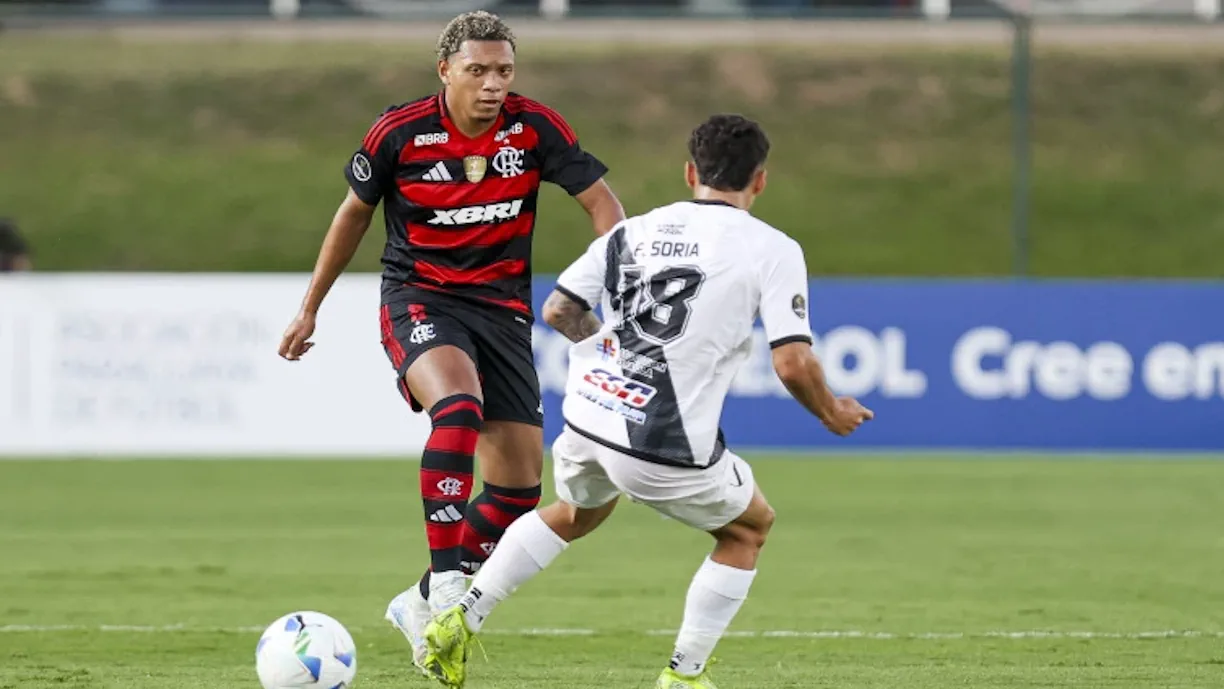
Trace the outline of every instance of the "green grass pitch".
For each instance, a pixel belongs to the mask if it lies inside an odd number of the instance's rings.
[[[1224,685],[1224,461],[1144,457],[1129,459],[826,457],[751,457],[779,517],[751,596],[718,651],[717,679],[724,688],[950,689],[971,688],[1216,688]],[[387,600],[415,578],[426,562],[414,463],[389,461],[0,461],[0,688],[257,688],[252,656],[260,628],[295,608],[327,611],[351,627],[359,647],[357,688],[434,687],[410,671],[406,643],[380,618]],[[477,654],[469,674],[471,689],[650,687],[670,653],[688,579],[710,546],[708,538],[627,503],[603,530],[575,546],[490,618],[486,661]]]

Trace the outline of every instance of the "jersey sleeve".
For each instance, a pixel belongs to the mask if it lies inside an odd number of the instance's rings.
[[[539,137],[538,149],[541,156],[541,180],[561,186],[571,196],[584,192],[608,172],[607,166],[582,148],[575,133],[557,112],[546,109],[536,115],[533,123],[536,127]]]
[[[585,310],[590,310],[600,302],[605,286],[605,278],[608,264],[607,257],[609,237],[619,229],[615,227],[613,231],[595,239],[584,253],[559,276],[555,289],[581,305]]]
[[[394,123],[388,121],[389,112],[378,119],[366,134],[361,147],[350,158],[345,170],[345,176],[351,188],[362,201],[370,205],[377,205],[394,183],[395,168],[398,155],[394,142],[396,140]]]
[[[785,242],[779,243],[762,265],[759,311],[771,349],[794,342],[813,343],[807,308],[808,278],[803,252],[798,243],[789,239]]]

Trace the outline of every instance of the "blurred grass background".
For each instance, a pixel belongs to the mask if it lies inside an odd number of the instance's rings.
[[[341,169],[375,117],[387,106],[436,90],[429,44],[374,42],[121,41],[99,37],[17,35],[0,40],[0,214],[18,218],[42,270],[309,271],[330,217],[346,189]],[[756,211],[803,243],[813,274],[982,276],[1007,274],[1011,267],[1010,54],[1007,46],[936,50],[931,48],[627,48],[604,44],[542,44],[520,51],[519,91],[552,105],[570,120],[587,148],[611,165],[609,180],[632,214],[685,195],[680,172],[688,130],[712,111],[734,110],[762,120],[773,141],[770,187]],[[1042,276],[1220,276],[1224,242],[1224,195],[1218,190],[1224,152],[1224,50],[1046,50],[1035,54],[1031,127],[1034,140],[1031,273]],[[534,263],[538,272],[560,271],[593,236],[580,208],[549,186],[538,226]],[[353,268],[377,271],[383,232],[381,213]]]

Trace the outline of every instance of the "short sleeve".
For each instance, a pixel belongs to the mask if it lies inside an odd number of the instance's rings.
[[[555,289],[581,305],[587,310],[591,310],[595,304],[600,302],[605,286],[605,277],[608,263],[607,254],[609,237],[617,230],[615,230],[595,239],[589,246],[586,252],[575,261],[559,276]]]
[[[395,122],[388,122],[389,112],[378,119],[366,134],[361,147],[351,156],[345,170],[345,176],[351,188],[362,201],[372,206],[377,205],[394,184],[395,170],[398,157],[398,151],[395,145]]]
[[[593,185],[608,172],[607,166],[591,154],[582,149],[575,133],[558,113],[546,108],[543,112],[535,113],[532,122],[539,136],[538,151],[541,157],[541,179],[559,186],[572,196],[579,194]]]
[[[780,244],[762,264],[759,311],[771,349],[794,342],[812,343],[813,339],[809,321],[807,300],[808,290],[808,277],[802,248],[792,240]]]

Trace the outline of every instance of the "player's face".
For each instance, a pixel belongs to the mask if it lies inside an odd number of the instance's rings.
[[[492,121],[497,117],[515,76],[514,51],[508,41],[465,41],[458,52],[443,68],[443,78],[451,92],[456,106],[464,108],[466,116],[479,121]]]

